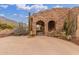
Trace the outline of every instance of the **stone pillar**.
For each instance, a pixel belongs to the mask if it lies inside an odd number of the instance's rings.
[[[76,37],[79,37],[79,14],[77,17],[77,26]]]
[[[33,21],[32,26],[33,35],[36,35],[36,22],[34,22]]]
[[[45,22],[45,34],[47,37],[48,33],[48,24],[49,23]]]

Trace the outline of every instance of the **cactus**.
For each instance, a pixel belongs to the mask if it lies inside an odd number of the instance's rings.
[[[75,18],[74,14],[71,20],[69,17],[66,21],[65,19],[64,26],[64,30],[66,34],[66,36],[71,35],[71,36],[74,35],[77,29],[77,19],[73,19]]]

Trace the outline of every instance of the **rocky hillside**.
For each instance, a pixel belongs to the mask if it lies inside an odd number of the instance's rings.
[[[9,19],[5,17],[0,16],[0,30],[7,29],[13,29],[17,27],[18,25],[19,24],[15,21]]]
[[[0,23],[10,24],[17,25],[17,22],[6,18],[1,16],[0,17]]]
[[[19,23],[15,21],[8,19],[4,17],[0,17],[0,37],[2,37],[7,36],[11,34],[14,35],[12,34],[17,35],[24,35],[28,33],[28,25],[27,27],[25,23]]]

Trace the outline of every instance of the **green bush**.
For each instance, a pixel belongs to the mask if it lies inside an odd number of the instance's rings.
[[[12,29],[16,27],[12,24],[8,24],[0,23],[0,29]]]

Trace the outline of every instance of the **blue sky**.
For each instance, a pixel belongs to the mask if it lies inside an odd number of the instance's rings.
[[[10,19],[18,22],[22,22],[27,23],[28,21],[28,12],[35,13],[39,12],[39,11],[48,9],[53,8],[70,8],[79,6],[78,4],[0,4],[0,16],[3,16]]]

